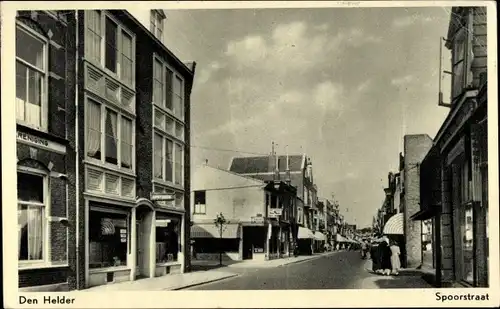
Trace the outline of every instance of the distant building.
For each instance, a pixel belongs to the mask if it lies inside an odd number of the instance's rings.
[[[295,221],[296,205],[296,189],[282,181],[264,181],[244,176],[217,168],[205,164],[197,167],[194,172],[192,187],[193,192],[191,209],[193,223],[191,230],[193,245],[194,259],[205,260],[218,260],[220,252],[223,251],[225,260],[242,260],[249,259],[264,260],[290,256],[295,236],[292,226]],[[214,223],[215,218],[221,212],[228,222],[223,228],[222,236]]]
[[[231,161],[229,170],[235,173],[266,181],[287,179],[288,174],[291,185],[297,188],[298,208],[299,214],[303,215],[303,221],[300,217],[297,222],[303,222],[303,226],[298,227],[298,235],[301,250],[309,253],[313,252],[315,237],[313,232],[314,228],[314,212],[317,208],[317,188],[314,183],[311,159],[304,154],[300,155],[279,156],[272,154],[268,156],[248,157],[235,157]],[[323,241],[323,237],[319,236],[316,240]]]

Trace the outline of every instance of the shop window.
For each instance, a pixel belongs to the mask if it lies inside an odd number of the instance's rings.
[[[160,263],[173,262],[178,261],[178,252],[180,251],[181,223],[180,218],[163,216],[158,214],[156,218],[156,263]]]
[[[461,277],[460,279],[471,284],[474,284],[474,253],[473,249],[474,245],[474,212],[471,193],[472,188],[470,178],[469,162],[465,160],[459,165],[460,202],[458,214],[459,214],[459,230],[461,250],[459,256],[459,267],[461,267]]]
[[[21,262],[31,262],[44,260],[45,256],[44,248],[46,240],[46,225],[47,223],[45,215],[46,207],[46,198],[48,189],[45,184],[46,180],[43,176],[22,172],[17,172],[18,206],[18,260]]]
[[[91,210],[89,216],[89,268],[100,268],[126,266],[127,264],[128,234],[127,215],[123,214],[110,213]]]
[[[195,191],[194,194],[194,206],[195,204],[194,214],[206,214],[206,191]]]
[[[16,29],[16,119],[21,123],[37,129],[46,129],[46,121],[48,108],[46,103],[47,93],[47,63],[46,59],[47,47],[47,42],[34,32],[22,26],[18,25]]]

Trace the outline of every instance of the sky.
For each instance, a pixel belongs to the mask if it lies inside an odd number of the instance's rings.
[[[228,169],[232,156],[268,155],[274,140],[278,153],[305,153],[311,157],[319,197],[337,199],[347,221],[360,227],[370,226],[377,209],[382,205],[388,172],[397,170],[404,134],[427,134],[433,139],[447,114],[449,109],[437,106],[440,37],[447,34],[451,8],[429,7],[425,8],[362,8],[195,10],[171,10],[167,12],[166,45],[183,61],[193,60],[197,62],[194,86],[191,98],[192,164],[200,164],[206,160],[212,165]]]

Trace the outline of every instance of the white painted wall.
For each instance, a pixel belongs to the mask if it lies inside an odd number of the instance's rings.
[[[222,170],[204,165],[196,168],[192,180],[192,191],[206,190],[206,214],[192,214],[193,221],[198,223],[209,222],[213,221],[217,214],[221,212],[224,214],[225,218],[231,221],[251,221],[251,217],[255,217],[259,213],[265,216],[265,196],[263,188],[264,184],[263,182],[244,177]],[[194,207],[194,193],[192,193],[191,204],[191,213],[193,213]]]

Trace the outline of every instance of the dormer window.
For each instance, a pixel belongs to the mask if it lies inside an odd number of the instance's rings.
[[[161,41],[163,40],[163,33],[164,21],[166,17],[162,10],[151,10],[150,30],[154,35],[157,38]]]

